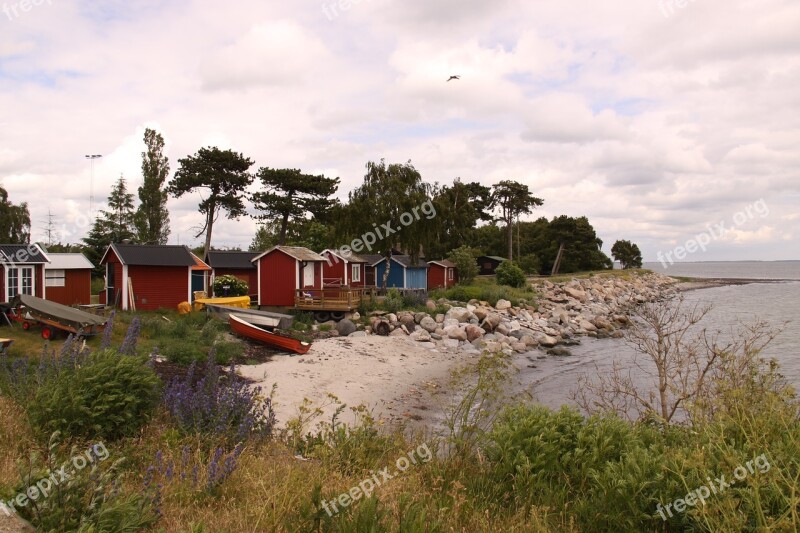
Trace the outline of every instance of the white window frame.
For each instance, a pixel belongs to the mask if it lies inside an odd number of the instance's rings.
[[[361,265],[359,264],[352,264],[351,267],[351,281],[354,282],[361,282]]]
[[[66,287],[66,269],[47,269],[45,272],[45,287]]]
[[[448,267],[447,270],[447,279],[450,281],[454,280],[454,268],[450,267]]]
[[[5,293],[6,301],[9,302],[19,293],[33,295],[35,292],[35,286],[36,282],[35,277],[36,272],[34,267],[30,266],[21,266],[17,267],[8,267],[5,269],[6,273],[5,280]],[[30,281],[29,292],[25,292],[23,282],[26,271],[30,273],[29,277]],[[10,281],[12,271],[16,274],[16,291],[13,295],[11,292],[12,287]]]
[[[316,266],[314,262],[308,262],[303,268],[303,287],[314,287],[315,271],[315,266]]]

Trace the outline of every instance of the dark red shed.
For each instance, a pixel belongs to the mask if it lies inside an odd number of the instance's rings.
[[[429,267],[427,272],[428,280],[428,289],[445,288],[451,287],[458,282],[458,272],[455,264],[448,260],[441,260],[428,262]]]
[[[161,308],[175,308],[179,303],[192,300],[192,268],[197,264],[190,250],[184,245],[156,245],[112,244],[107,249],[101,261],[106,268],[106,301],[108,305],[119,306],[124,310],[134,307],[138,310],[155,310]]]
[[[300,289],[308,290],[321,289],[323,276],[322,271],[322,266],[327,260],[320,255],[304,247],[284,246],[276,246],[251,259],[257,265],[258,293],[258,306],[289,307],[294,307],[296,291]]]
[[[45,266],[45,299],[68,306],[91,304],[91,274],[94,266],[82,253],[48,253],[50,263]]]
[[[365,268],[367,261],[354,253],[347,254],[343,253],[339,250],[326,249],[319,254],[327,260],[323,264],[323,287],[345,287],[360,288],[365,286]]]

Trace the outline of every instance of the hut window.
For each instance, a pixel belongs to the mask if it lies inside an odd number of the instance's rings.
[[[48,269],[45,273],[45,287],[65,287],[65,270],[61,269]]]
[[[360,273],[361,273],[360,265],[356,264],[354,264],[350,266],[352,266],[352,270],[351,281],[355,282],[359,282],[361,281],[361,277]]]
[[[454,278],[454,269],[452,268],[448,268],[447,271],[448,276],[448,280],[453,280]]]

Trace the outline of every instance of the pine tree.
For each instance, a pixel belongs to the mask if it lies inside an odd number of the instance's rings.
[[[88,235],[82,240],[87,244],[86,256],[98,267],[103,254],[108,246],[113,243],[118,243],[135,238],[135,229],[134,222],[135,214],[133,194],[128,192],[125,179],[121,176],[114,186],[107,200],[108,204],[108,210],[101,210]]]

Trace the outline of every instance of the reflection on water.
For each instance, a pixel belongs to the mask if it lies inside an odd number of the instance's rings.
[[[781,366],[781,372],[800,390],[800,282],[781,283],[755,283],[746,285],[728,286],[685,292],[686,302],[691,305],[696,302],[712,304],[714,309],[705,317],[703,325],[712,330],[726,330],[743,322],[748,324],[760,318],[776,328],[788,320],[784,330],[765,351],[763,356],[776,358]],[[601,372],[610,371],[614,360],[629,368],[635,351],[622,340],[584,338],[580,346],[571,347],[573,357],[560,357],[548,356],[544,359],[529,360],[519,355],[514,361],[521,370],[518,379],[525,390],[532,391],[538,401],[552,408],[557,408],[563,404],[572,404],[570,392],[575,390],[579,376],[583,374],[595,374],[595,363]],[[640,374],[640,382],[644,383],[647,377]]]

